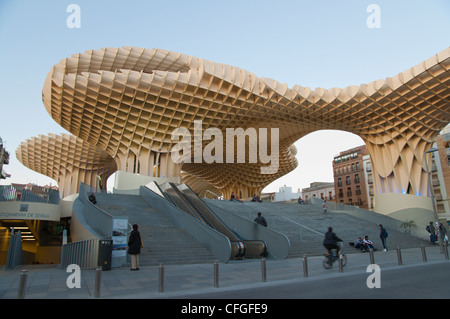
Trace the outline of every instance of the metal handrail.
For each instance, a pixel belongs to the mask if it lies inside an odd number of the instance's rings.
[[[98,253],[99,243],[100,239],[95,238],[86,240],[68,243],[63,245],[61,253],[60,267],[67,268],[71,264],[76,264],[82,269],[93,269],[97,267],[98,257]]]
[[[206,197],[206,193],[210,193],[214,195],[214,196],[218,198],[222,197],[222,195],[215,194],[215,193],[209,190],[206,190],[204,196],[204,198],[208,198]]]

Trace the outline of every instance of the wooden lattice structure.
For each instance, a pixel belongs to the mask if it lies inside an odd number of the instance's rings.
[[[293,143],[305,135],[317,130],[326,129],[344,130],[359,135],[365,142],[371,157],[376,191],[427,195],[427,181],[423,154],[430,147],[439,133],[450,121],[450,48],[395,76],[361,85],[329,89],[304,87],[297,85],[291,88],[272,79],[262,78],[242,69],[166,50],[127,47],[85,51],[62,60],[52,68],[46,79],[43,91],[43,102],[50,116],[65,129],[113,158],[118,170],[160,177],[184,176],[184,180],[203,180],[221,190],[226,197],[235,192],[242,198],[258,193],[271,182],[293,170],[297,165]],[[171,150],[178,141],[172,140],[174,130],[181,127],[194,132],[194,121],[201,121],[202,135],[209,129],[218,129],[225,137],[227,128],[258,129],[278,129],[277,169],[267,174],[261,174],[261,167],[269,165],[260,158],[250,163],[248,154],[253,154],[263,146],[259,141],[248,146],[245,163],[231,162],[215,163],[196,162],[192,156],[190,163],[172,161]],[[209,141],[204,140],[201,146],[204,151]],[[222,145],[224,150],[229,139]]]

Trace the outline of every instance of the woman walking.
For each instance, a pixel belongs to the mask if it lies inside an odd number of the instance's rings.
[[[128,247],[128,252],[131,256],[131,269],[129,270],[139,270],[139,261],[138,256],[140,253],[140,249],[142,245],[142,240],[140,234],[138,230],[138,225],[134,223],[133,228],[133,229],[130,235],[128,243],[129,249]]]

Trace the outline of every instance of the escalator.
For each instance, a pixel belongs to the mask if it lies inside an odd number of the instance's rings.
[[[250,240],[244,239],[227,227],[227,225],[201,200],[196,193],[189,188],[186,184],[176,185],[172,183],[166,183],[161,185],[157,185],[161,194],[170,202],[176,206],[208,226],[228,237],[232,246],[231,255],[231,259],[240,259],[245,257],[250,258],[257,258],[266,255],[267,248],[263,240]]]

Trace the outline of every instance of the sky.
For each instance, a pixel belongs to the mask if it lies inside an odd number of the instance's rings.
[[[42,90],[45,78],[53,65],[70,55],[93,49],[128,46],[166,49],[238,67],[254,73],[258,77],[272,78],[291,87],[297,84],[313,88],[344,88],[394,76],[418,64],[450,46],[450,0],[419,1],[415,0],[318,0],[314,1],[292,0],[238,0],[216,1],[210,0],[118,1],[44,0],[40,1],[0,0],[0,136],[11,155],[10,164],[3,168],[12,177],[0,181],[1,185],[15,183],[57,184],[54,180],[25,167],[16,159],[15,152],[20,143],[34,136],[66,132],[48,114],[42,102]],[[332,158],[340,152],[364,144],[362,139],[350,132],[323,130],[309,134],[296,142],[298,166],[295,170],[267,186],[263,192],[274,192],[284,185],[292,187],[293,191],[307,187],[313,182],[333,182]],[[72,20],[74,11],[66,9],[72,4],[79,5],[79,20]],[[80,21],[79,27],[71,27],[70,21]],[[373,3],[378,10],[370,9]]]

